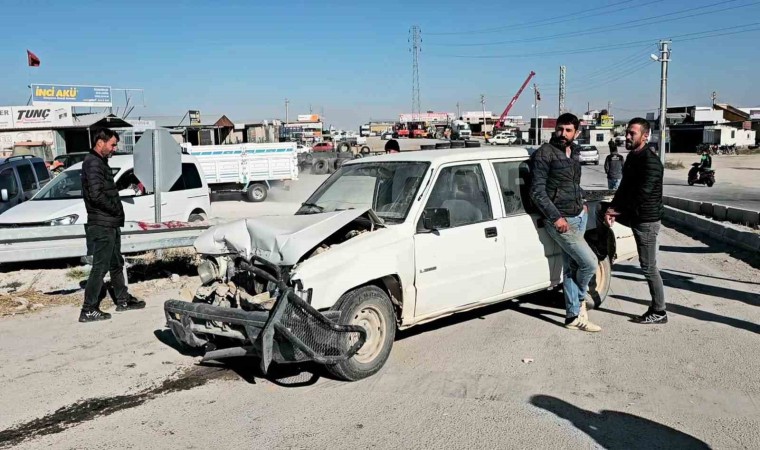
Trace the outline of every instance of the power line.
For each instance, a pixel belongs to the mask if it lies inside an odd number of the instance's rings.
[[[631,69],[631,70],[625,73],[583,88],[578,89],[568,92],[568,94],[573,94],[590,90],[609,84],[613,82],[629,76],[644,69],[645,68],[651,66],[652,61],[647,60]]]
[[[483,29],[471,31],[444,32],[434,33],[426,33],[429,35],[447,35],[470,34],[481,34],[499,31],[525,28],[551,25],[559,23],[591,17],[619,12],[619,10],[612,11],[600,12],[602,10],[629,3],[634,3],[630,0],[625,0],[599,7],[592,10],[589,9],[582,11],[565,15],[551,17],[546,19],[528,23],[522,22],[518,24],[509,25],[500,27]],[[633,5],[631,8],[643,6],[644,5]],[[656,0],[649,3],[654,3],[661,0]],[[584,14],[593,11],[593,14]]]
[[[592,30],[557,34],[539,37],[518,39],[503,41],[494,41],[475,43],[429,44],[433,46],[462,47],[487,46],[492,46],[515,43],[534,42],[552,40],[562,37],[573,37],[584,36],[608,32],[640,27],[644,25],[648,25],[685,19],[737,9],[760,4],[760,2],[756,1],[741,5],[694,13],[692,12],[744,0],[727,0],[725,1],[694,8],[686,9],[665,14],[623,22]],[[681,17],[671,17],[677,15],[691,13]]]
[[[567,55],[598,52],[616,50],[626,48],[633,48],[639,46],[644,43],[651,43],[655,38],[641,40],[579,49],[569,50],[565,49],[531,53],[517,54],[493,55],[449,55],[433,54],[432,56],[457,58],[472,59],[490,59],[513,58],[527,58],[539,56],[556,55]],[[676,39],[685,38],[681,41],[689,41],[712,37],[736,34],[760,30],[760,28],[756,28],[736,31],[718,34],[710,34],[718,31],[729,30],[734,30],[754,26],[760,26],[760,22],[748,24],[698,32],[669,36],[668,39]],[[696,36],[694,37],[686,38],[690,36]]]

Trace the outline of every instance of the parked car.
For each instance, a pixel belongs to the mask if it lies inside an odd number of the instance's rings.
[[[88,218],[82,194],[81,175],[82,163],[77,163],[56,177],[41,189],[30,200],[7,211],[0,215],[0,227],[85,224]],[[182,174],[168,192],[162,192],[162,221],[203,221],[210,210],[209,189],[197,159],[190,155],[182,154]],[[110,158],[109,162],[124,209],[126,221],[154,221],[154,194],[145,191],[134,173],[134,163],[132,155],[118,155]]]
[[[297,154],[306,153],[308,153],[312,151],[312,147],[305,145],[301,144],[297,144],[296,151]]]
[[[381,140],[389,140],[393,138],[393,132],[390,132],[388,131],[381,134]]]
[[[4,158],[0,158],[0,214],[31,198],[51,180],[51,174],[42,158],[29,155],[21,155]]]
[[[333,142],[318,142],[317,144],[316,142],[312,148],[313,153],[314,152],[330,152],[334,151],[334,147],[332,143]]]
[[[618,147],[626,145],[625,144],[625,137],[623,136],[616,136],[614,139],[615,143]]]
[[[589,163],[597,165],[599,164],[599,152],[597,147],[593,145],[586,144],[582,144],[580,152],[580,162],[583,164],[587,164]]]
[[[499,133],[492,137],[488,138],[487,142],[493,145],[511,145],[515,143],[517,138],[514,134],[508,133]]]
[[[387,360],[397,331],[459,312],[555,287],[562,284],[562,251],[546,231],[546,221],[537,214],[529,198],[529,151],[519,147],[492,149],[461,149],[406,152],[351,160],[345,163],[308,198],[294,215],[270,216],[244,219],[213,227],[199,236],[193,245],[203,258],[198,270],[202,284],[192,302],[170,300],[165,303],[167,324],[178,341],[195,348],[206,347],[205,359],[216,360],[234,356],[257,355],[264,373],[272,360],[281,363],[315,360],[340,379],[355,380],[375,374]],[[636,256],[636,246],[631,229],[616,223],[610,228],[590,219],[585,237],[599,260],[587,302],[592,308],[600,305],[610,289],[612,263]],[[589,200],[589,217],[597,219],[601,200]]]

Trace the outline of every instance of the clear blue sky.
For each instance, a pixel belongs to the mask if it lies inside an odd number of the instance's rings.
[[[628,1],[613,0],[464,2],[460,1],[204,1],[54,2],[2,0],[0,4],[4,36],[0,54],[3,77],[0,105],[26,104],[29,82],[102,85],[144,89],[147,107],[137,107],[132,116],[180,116],[190,109],[200,109],[205,120],[225,113],[234,121],[284,117],[284,98],[290,98],[290,115],[324,111],[328,123],[351,130],[369,119],[396,118],[400,112],[411,112],[411,55],[407,41],[410,25],[420,25],[423,40],[420,62],[421,110],[454,111],[459,101],[463,110],[480,110],[480,94],[486,94],[486,109],[500,112],[532,69],[543,98],[539,112],[556,115],[559,65],[567,65],[567,107],[578,114],[585,111],[587,102],[599,110],[610,101],[616,118],[627,118],[657,108],[659,95],[659,64],[647,60],[658,38],[673,37],[669,105],[708,104],[711,91],[718,91],[719,100],[742,106],[760,106],[759,72],[760,0],[650,0]],[[531,116],[532,92],[527,89],[512,112]],[[729,33],[754,22],[751,32],[686,41],[701,32]],[[40,56],[42,67],[29,69],[26,65],[26,48]]]

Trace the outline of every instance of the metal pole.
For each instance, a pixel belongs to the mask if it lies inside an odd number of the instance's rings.
[[[534,131],[535,131],[534,135],[535,145],[539,146],[539,135],[540,133],[538,117],[538,112],[537,87],[535,82],[533,86],[534,94]]]
[[[483,116],[483,126],[482,130],[483,136],[485,139],[486,133],[486,119],[484,103],[484,95],[481,95],[481,101]]]
[[[154,219],[155,223],[161,223],[161,191],[159,183],[160,154],[158,150],[158,134],[154,129],[152,134],[153,166],[153,177],[154,199],[154,212],[155,214]]]
[[[286,118],[285,123],[287,124],[289,121],[288,110],[289,100],[287,99],[285,99],[285,106]]]
[[[669,56],[669,51],[668,46],[671,41],[661,41],[661,55],[660,59],[661,65],[661,78],[660,101],[660,110],[659,127],[660,135],[659,139],[660,157],[662,163],[665,164],[666,144],[666,122],[667,100],[667,79]]]

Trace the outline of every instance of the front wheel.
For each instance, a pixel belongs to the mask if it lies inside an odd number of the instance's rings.
[[[596,273],[589,284],[588,292],[585,298],[586,304],[589,309],[599,308],[606,298],[609,292],[611,281],[611,262],[609,256],[608,256],[598,262]]]
[[[395,337],[396,327],[395,316],[392,305],[388,296],[385,292],[376,286],[365,286],[344,294],[334,308],[341,311],[339,323],[346,325],[359,325],[367,331],[367,337],[365,343],[351,358],[333,365],[326,366],[327,370],[336,377],[349,381],[354,381],[368,377],[379,371],[388,359]],[[346,337],[340,344],[345,351],[354,344],[355,338]]]
[[[694,185],[694,181],[693,179],[689,179],[687,182],[689,186],[693,186]]]
[[[706,183],[708,187],[712,187],[714,185],[714,181],[712,180],[707,180]]]

